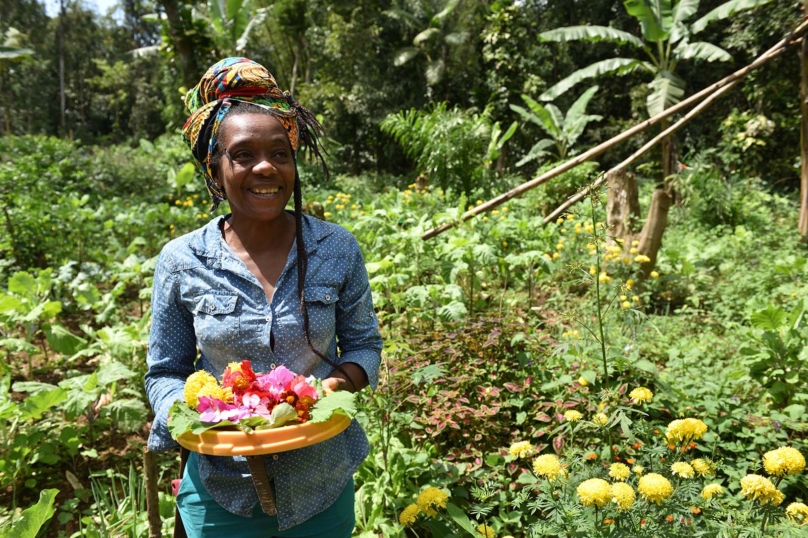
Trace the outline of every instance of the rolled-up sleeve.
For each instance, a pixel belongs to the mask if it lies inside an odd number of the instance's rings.
[[[378,321],[374,310],[369,282],[363,256],[356,239],[352,237],[352,255],[349,260],[348,276],[339,295],[336,313],[336,331],[340,356],[339,363],[355,363],[361,366],[367,374],[370,386],[373,390],[377,388],[382,346],[382,340],[378,328]]]
[[[166,422],[169,409],[176,399],[182,399],[185,380],[195,370],[194,363],[196,356],[196,341],[191,313],[181,304],[178,274],[170,271],[170,258],[164,249],[159,257],[155,270],[151,312],[152,316],[147,359],[148,370],[145,376],[145,388],[155,416],[148,444],[149,449],[153,451],[165,451],[179,446],[169,434]]]

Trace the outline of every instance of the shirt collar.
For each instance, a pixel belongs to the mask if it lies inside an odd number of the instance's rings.
[[[213,219],[199,230],[191,240],[189,246],[197,255],[208,258],[221,267],[222,248],[221,243],[222,237],[220,225],[230,214]],[[332,226],[316,218],[303,214],[303,236],[307,254],[314,252],[322,240],[333,232]]]

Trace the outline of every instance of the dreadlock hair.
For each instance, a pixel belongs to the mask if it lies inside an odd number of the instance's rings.
[[[294,196],[294,215],[296,228],[297,280],[298,295],[304,324],[304,332],[308,346],[316,356],[341,372],[354,391],[358,389],[355,383],[342,366],[328,359],[325,355],[315,348],[311,340],[309,326],[309,318],[305,300],[305,284],[308,262],[303,234],[303,217],[301,184],[298,171],[297,153],[292,153],[295,167]],[[299,105],[289,94],[285,94],[297,113],[300,146],[297,151],[304,147],[320,161],[327,180],[329,172],[320,148],[319,136],[325,135],[324,129],[311,112]],[[230,117],[246,114],[259,114],[274,117],[272,110],[264,107],[242,106],[249,102],[238,102],[231,109],[222,121],[221,130]],[[224,147],[219,139],[216,143],[212,157],[212,165],[215,171],[219,169],[224,151]]]

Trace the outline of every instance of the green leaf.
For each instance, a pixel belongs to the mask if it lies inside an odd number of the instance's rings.
[[[597,375],[595,371],[590,370],[586,370],[581,372],[581,377],[583,377],[586,381],[592,385],[596,384],[596,379]]]
[[[679,0],[673,7],[672,16],[674,25],[681,23],[685,21],[697,12],[701,0]]]
[[[135,432],[142,428],[146,421],[148,412],[142,400],[131,398],[126,399],[115,399],[103,408],[113,421],[118,429],[124,432]]]
[[[255,429],[269,429],[283,426],[293,421],[297,420],[297,412],[291,405],[285,402],[281,402],[273,408],[269,418],[270,424],[259,426]]]
[[[334,413],[343,414],[353,419],[357,413],[356,402],[356,394],[346,391],[337,391],[327,394],[318,400],[311,410],[310,417],[310,422],[317,423],[328,421]]]
[[[22,302],[17,298],[0,292],[0,313],[13,311],[17,311],[22,310],[24,306]]]
[[[47,489],[40,492],[39,500],[35,505],[24,510],[19,518],[9,527],[3,527],[0,531],[0,537],[5,538],[36,538],[40,530],[51,517],[54,513],[54,502],[59,490],[55,489]]]
[[[719,20],[725,19],[740,11],[751,9],[770,3],[773,0],[730,0],[712,10],[692,24],[691,28],[691,32],[695,34],[704,30],[709,23]]]
[[[167,427],[172,438],[176,439],[185,433],[201,425],[199,418],[199,413],[191,409],[182,400],[177,399],[172,405],[168,413]]]
[[[99,385],[105,387],[116,381],[134,379],[138,374],[131,370],[126,366],[118,362],[114,361],[101,365],[97,371]]]
[[[584,115],[589,102],[594,95],[599,90],[599,85],[594,85],[583,92],[579,98],[569,108],[565,116],[564,122],[565,126],[580,117]]]
[[[480,536],[476,533],[476,529],[474,525],[463,510],[451,503],[447,503],[446,509],[449,516],[458,526],[473,536]]]
[[[529,107],[535,117],[532,121],[541,127],[551,136],[555,138],[560,134],[561,128],[561,123],[557,121],[558,118],[554,117],[550,110],[523,93],[522,98]],[[511,109],[521,114],[519,107],[511,106]],[[522,114],[525,119],[529,119],[530,113]]]
[[[673,23],[672,0],[624,0],[624,5],[628,13],[634,17],[640,22],[645,40],[657,43],[667,39],[673,27]]]
[[[659,373],[656,365],[652,362],[646,359],[640,359],[633,364],[634,367],[642,371],[650,373],[655,375]]]
[[[704,42],[688,43],[684,44],[677,47],[674,51],[674,56],[679,60],[695,59],[709,62],[718,61],[732,61],[731,55],[723,49],[710,43]]]
[[[434,37],[440,34],[440,30],[436,28],[429,28],[417,34],[414,38],[412,42],[414,46],[418,47],[425,43]]]
[[[30,295],[32,296],[36,295],[37,287],[37,282],[29,273],[22,271],[14,274],[8,281],[8,290],[13,293],[24,295]]]
[[[584,26],[572,26],[559,28],[544,32],[538,35],[540,41],[564,42],[585,40],[592,42],[608,41],[620,44],[629,44],[641,48],[645,45],[640,39],[630,33],[613,28],[601,26],[586,25]]]
[[[542,139],[533,146],[526,156],[519,160],[516,164],[517,168],[533,160],[548,154],[547,149],[555,144],[554,140],[547,138],[549,139]]]
[[[653,117],[661,113],[662,111],[679,102],[684,94],[684,87],[685,83],[681,78],[666,70],[662,70],[648,86],[653,90],[647,99],[647,107],[649,115]]]
[[[193,179],[195,171],[195,167],[193,163],[187,163],[175,174],[174,181],[177,189],[180,189],[191,182]]]
[[[431,20],[431,24],[438,25],[456,9],[460,2],[460,0],[448,0],[442,10],[433,16]]]
[[[61,388],[54,388],[53,390],[41,391],[27,398],[21,403],[19,408],[23,415],[24,420],[32,419],[33,420],[39,420],[43,414],[67,399],[67,391]]]
[[[766,331],[777,331],[784,323],[787,319],[787,313],[780,308],[769,306],[766,309],[753,313],[750,319],[751,322],[754,327]]]
[[[635,72],[640,69],[645,69],[651,72],[655,72],[655,68],[646,62],[629,58],[612,58],[593,63],[586,67],[576,71],[560,81],[544,92],[539,98],[541,101],[550,101],[561,95],[580,82],[587,79],[608,74],[623,75]]]
[[[419,48],[413,47],[406,47],[396,51],[393,61],[394,66],[401,66],[405,64],[411,60],[421,52]]]
[[[87,340],[72,334],[68,329],[63,326],[58,324],[50,325],[48,324],[43,327],[48,342],[55,351],[64,355],[72,356],[87,345]]]

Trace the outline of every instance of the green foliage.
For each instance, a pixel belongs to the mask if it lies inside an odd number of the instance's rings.
[[[18,519],[9,525],[0,525],[0,537],[7,538],[36,538],[42,528],[52,516],[54,512],[54,500],[59,491],[55,489],[41,490],[39,501],[34,505],[24,510]]]

